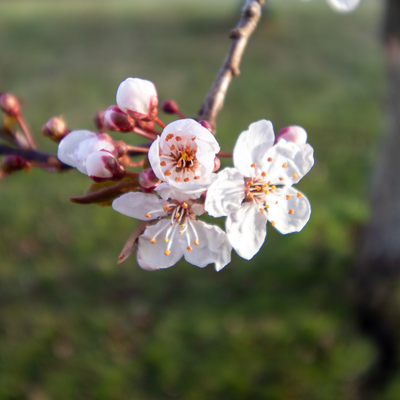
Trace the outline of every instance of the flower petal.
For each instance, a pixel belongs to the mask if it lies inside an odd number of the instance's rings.
[[[311,212],[311,207],[307,197],[293,187],[284,187],[276,189],[273,194],[268,194],[267,199],[267,203],[269,207],[266,214],[268,219],[278,231],[284,234],[301,231],[309,219]]]
[[[249,260],[259,251],[266,237],[266,228],[267,216],[261,212],[256,203],[252,202],[245,202],[239,210],[229,215],[226,220],[226,230],[229,241],[240,257]]]
[[[178,262],[183,255],[183,251],[178,241],[178,233],[175,229],[169,237],[169,241],[167,244],[164,240],[167,230],[171,227],[169,219],[162,219],[155,225],[148,227],[139,238],[139,246],[138,250],[144,265],[151,269],[158,269],[171,267]],[[168,247],[170,251],[169,255],[164,254]],[[154,243],[150,243],[154,238],[156,239]]]
[[[232,248],[228,241],[226,234],[217,226],[209,225],[200,221],[192,220],[185,234],[180,236],[179,240],[181,246],[184,250],[184,256],[186,261],[201,268],[206,266],[211,263],[215,263],[215,269],[218,271],[231,261],[231,250]],[[197,236],[199,245],[194,245],[194,241]],[[188,250],[189,245],[191,250]]]
[[[206,211],[213,217],[218,217],[225,216],[235,211],[240,208],[245,196],[245,189],[244,178],[241,172],[234,168],[225,168],[224,170],[217,174],[218,178],[208,189],[206,198],[205,207]]]
[[[172,199],[181,202],[186,201],[191,199],[195,199],[199,198],[205,189],[203,188],[186,192],[187,191],[182,191],[170,186],[168,183],[164,182],[157,186],[156,191],[164,200]]]
[[[130,192],[123,195],[113,201],[112,206],[114,210],[127,216],[141,220],[152,220],[166,215],[168,213],[162,209],[169,204],[169,203],[152,194],[137,192]],[[150,215],[150,217],[146,217],[146,215]]]
[[[111,157],[115,159],[110,153],[106,151],[100,150],[101,151],[96,151],[89,154],[89,155],[86,159],[85,165],[88,176],[92,177],[101,178],[111,178],[113,175],[110,170],[106,168],[106,164],[103,159],[105,157]]]
[[[159,147],[160,143],[160,137],[158,136],[154,142],[151,145],[149,149],[148,156],[149,161],[153,171],[157,178],[163,181],[167,180],[166,179],[160,165]]]
[[[327,0],[328,4],[336,11],[345,13],[353,11],[359,4],[361,0]]]
[[[254,157],[254,152],[259,153],[265,153],[274,143],[274,137],[273,126],[271,122],[267,120],[261,120],[250,124],[250,125],[248,130],[242,132],[239,136],[234,148],[233,155],[233,162],[235,167],[246,177],[252,176],[253,172],[251,165],[255,162]]]

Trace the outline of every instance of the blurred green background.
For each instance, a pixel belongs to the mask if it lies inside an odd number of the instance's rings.
[[[308,195],[313,209],[311,220],[301,233],[282,236],[269,225],[267,241],[250,263],[233,254],[232,263],[217,274],[211,266],[201,270],[184,262],[162,272],[141,271],[133,257],[117,267],[117,257],[136,222],[107,208],[74,205],[67,198],[83,194],[91,181],[77,171],[52,175],[39,170],[15,174],[0,181],[0,400],[88,400],[224,399],[319,400],[353,399],[357,378],[367,370],[375,355],[371,344],[357,331],[348,291],[349,275],[360,229],[368,217],[368,194],[370,178],[384,128],[385,68],[379,37],[382,3],[367,0],[351,15],[336,15],[324,1],[274,0],[248,44],[241,67],[242,75],[233,81],[223,111],[219,114],[217,137],[224,151],[230,151],[238,134],[252,122],[264,118],[272,120],[276,130],[293,123],[304,127],[315,150],[316,166],[297,187]],[[174,97],[184,114],[194,117],[230,46],[228,31],[236,25],[242,1],[174,0],[108,1],[12,1],[0,3],[0,90],[13,92],[23,100],[25,114],[42,148],[55,154],[56,146],[39,135],[40,128],[50,116],[63,114],[71,129],[93,129],[92,114],[114,103],[117,85],[129,75],[154,80],[161,100]],[[395,380],[379,399],[394,400],[400,397],[400,379]],[[115,135],[132,143],[143,142],[134,137]]]

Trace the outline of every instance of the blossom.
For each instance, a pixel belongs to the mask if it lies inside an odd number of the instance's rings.
[[[327,0],[328,4],[336,11],[345,13],[350,12],[357,8],[361,0]]]
[[[116,95],[116,101],[119,108],[124,112],[136,119],[153,119],[157,113],[158,100],[157,93],[154,83],[150,81],[138,78],[128,78],[119,84]]]
[[[213,134],[193,119],[181,119],[168,124],[164,129],[161,135],[154,141],[149,150],[149,160],[152,168],[156,176],[161,180],[166,182],[176,189],[184,191],[188,193],[195,191],[204,191],[211,183],[216,174],[213,174],[215,155],[219,152],[220,148]]]
[[[258,252],[266,237],[266,222],[270,221],[271,225],[284,234],[300,231],[305,225],[309,219],[312,210],[306,196],[291,186],[296,183],[309,171],[313,164],[313,148],[307,144],[299,145],[282,139],[274,146],[274,136],[272,122],[265,120],[261,120],[250,125],[248,130],[241,133],[238,139],[233,152],[233,160],[235,168],[227,168],[218,174],[218,178],[209,188],[206,197],[205,208],[208,213],[215,217],[227,216],[226,223],[227,236],[232,246],[240,256],[246,259],[250,259]]]
[[[77,130],[71,132],[59,142],[57,157],[64,163],[76,168],[81,172],[97,180],[120,178],[124,171],[123,167],[117,161],[118,150],[108,135],[104,134],[99,134],[86,130]]]
[[[204,213],[204,206],[181,192],[177,191],[163,183],[156,189],[163,198],[159,198],[153,194],[137,192],[131,192],[123,195],[112,202],[113,209],[122,214],[141,220],[155,221],[153,225],[147,227],[138,239],[138,264],[144,269],[152,270],[171,267],[183,257],[188,262],[201,268],[213,262],[217,271],[221,270],[231,259],[231,248],[225,233],[219,227],[206,224],[195,217]]]
[[[298,144],[303,144],[307,143],[307,132],[301,126],[293,125],[281,129],[275,139],[275,143],[279,142],[279,141],[284,139],[288,142],[292,142]]]

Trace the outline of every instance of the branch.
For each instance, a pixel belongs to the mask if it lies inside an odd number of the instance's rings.
[[[231,39],[233,39],[230,50],[213,84],[205,98],[197,117],[200,120],[207,120],[211,125],[214,131],[216,126],[216,118],[223,105],[228,88],[233,76],[238,76],[240,72],[239,68],[242,56],[250,36],[256,27],[261,17],[261,10],[265,0],[247,0],[243,9],[242,14],[237,26],[230,32]]]
[[[14,148],[9,146],[0,144],[0,155],[17,155],[27,160],[32,161],[36,161],[42,163],[48,164],[49,166],[53,166],[61,170],[65,170],[73,168],[68,165],[63,163],[54,155],[43,153],[39,151],[31,149],[27,150]]]

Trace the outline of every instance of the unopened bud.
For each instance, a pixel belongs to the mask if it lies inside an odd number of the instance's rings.
[[[212,127],[210,123],[206,120],[201,120],[200,122],[199,120],[199,124],[203,126],[203,127],[207,129],[211,132],[212,132]]]
[[[105,131],[104,114],[105,113],[104,110],[98,110],[95,114],[93,120],[95,125],[99,132],[103,132]]]
[[[0,107],[7,115],[14,116],[18,116],[20,112],[20,106],[18,100],[13,94],[9,93],[4,93],[0,95]]]
[[[137,122],[139,126],[143,129],[150,131],[153,131],[155,126],[154,121],[144,121],[138,120]]]
[[[216,156],[215,155],[214,163],[214,167],[213,172],[214,172],[218,171],[221,165],[220,159]]]
[[[43,126],[41,131],[44,136],[49,138],[55,142],[58,143],[69,133],[69,131],[63,118],[61,116],[59,117],[53,117],[47,121],[47,123]]]
[[[108,180],[112,180],[116,181],[120,180],[124,177],[125,173],[125,169],[111,153],[102,150],[94,152],[89,155],[86,160],[86,167],[88,176],[97,182],[100,182]]]
[[[177,104],[174,100],[166,100],[162,102],[161,107],[164,112],[168,114],[176,114],[179,110],[179,108]]]
[[[121,158],[122,157],[127,153],[128,149],[126,143],[121,140],[117,141],[114,141],[115,150],[117,158]]]
[[[10,174],[16,171],[23,170],[27,171],[29,170],[31,166],[31,162],[17,155],[6,155],[2,158],[1,165],[1,171],[5,173],[6,174]]]
[[[159,183],[160,181],[156,176],[151,168],[149,168],[139,174],[138,180],[139,184],[142,188],[149,189],[156,187]]]
[[[126,133],[132,131],[135,125],[135,121],[127,114],[121,110],[118,106],[114,105],[107,108],[107,109],[104,113],[103,119],[105,126],[108,130]]]
[[[287,127],[281,129],[275,139],[275,143],[277,143],[282,139],[286,140],[288,142],[292,142],[298,144],[303,144],[307,143],[307,135],[306,131],[302,127],[295,125]]]

